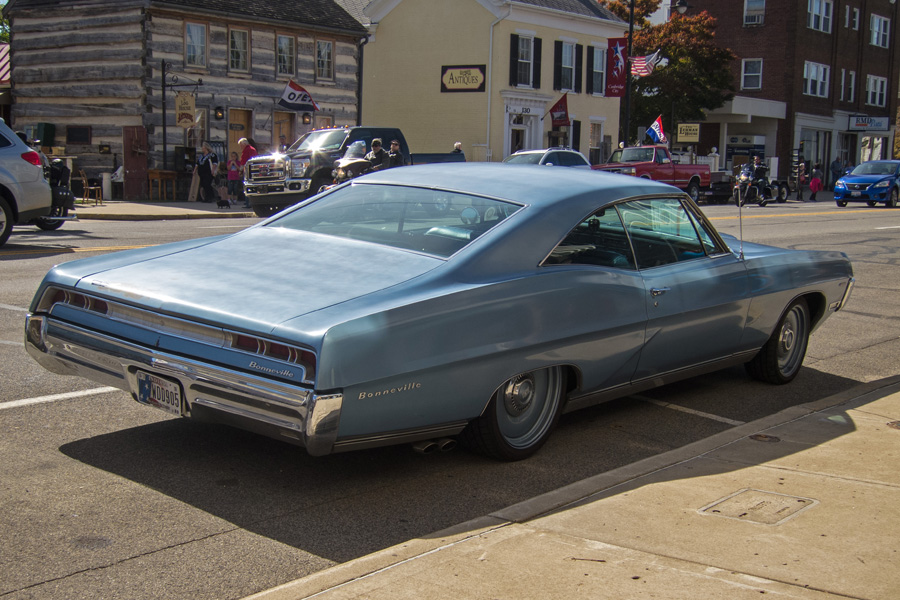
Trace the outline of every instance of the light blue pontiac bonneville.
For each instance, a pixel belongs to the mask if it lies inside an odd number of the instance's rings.
[[[775,384],[791,382],[802,365],[811,331],[846,303],[853,283],[851,264],[843,253],[789,250],[723,239],[689,198],[674,187],[630,177],[580,170],[470,163],[402,167],[355,179],[236,234],[129,251],[58,265],[45,277],[30,308],[25,334],[27,350],[49,371],[86,377],[130,392],[136,400],[178,415],[230,424],[303,445],[312,456],[410,441],[426,448],[458,439],[479,452],[508,461],[529,457],[547,440],[561,413],[743,362],[752,376]]]

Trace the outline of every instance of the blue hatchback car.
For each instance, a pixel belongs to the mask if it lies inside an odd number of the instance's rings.
[[[834,197],[836,204],[840,207],[845,207],[848,202],[864,202],[873,207],[880,203],[892,208],[897,206],[900,193],[900,160],[876,160],[862,163],[836,182],[834,190]]]

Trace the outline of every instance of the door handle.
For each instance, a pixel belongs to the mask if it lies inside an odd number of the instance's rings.
[[[663,287],[659,288],[651,288],[650,291],[651,296],[656,297],[664,294],[669,291],[670,291],[671,288],[667,287]]]

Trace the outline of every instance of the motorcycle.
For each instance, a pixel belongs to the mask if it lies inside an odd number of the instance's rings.
[[[336,186],[370,171],[372,167],[372,163],[365,158],[366,154],[366,145],[365,141],[360,140],[350,144],[342,157],[334,162],[334,167],[332,171],[333,183],[329,185],[322,186],[318,191],[320,192]]]
[[[743,206],[749,202],[756,202],[761,208],[774,199],[774,191],[770,184],[766,175],[767,167],[763,165],[755,166],[751,163],[746,163],[736,177],[733,188],[733,195],[736,205]]]

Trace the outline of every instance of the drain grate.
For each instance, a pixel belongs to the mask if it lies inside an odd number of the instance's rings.
[[[700,509],[699,513],[770,525],[778,525],[795,516],[804,510],[818,504],[818,500],[746,488],[732,494]]]

